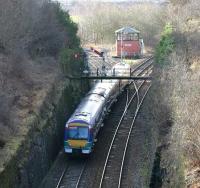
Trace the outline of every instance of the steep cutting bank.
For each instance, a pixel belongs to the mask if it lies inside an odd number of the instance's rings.
[[[64,77],[64,75],[78,75],[83,65],[82,50],[80,47],[80,41],[76,34],[78,29],[76,24],[72,22],[68,13],[61,9],[58,3],[47,1],[21,0],[20,1],[4,0],[0,2],[0,23],[3,27],[0,28],[0,123],[0,187],[4,188],[21,187],[37,187],[50,166],[62,145],[64,124],[68,116],[78,101],[87,86],[78,82],[71,82]]]
[[[28,118],[26,123],[28,128],[27,134],[21,137],[21,139],[17,138],[18,142],[16,142],[16,149],[15,151],[1,171],[0,176],[0,187],[4,188],[9,187],[37,187],[44,176],[47,172],[50,166],[54,160],[58,152],[61,148],[63,140],[63,136],[64,124],[67,118],[73,110],[75,105],[79,100],[81,96],[80,87],[80,83],[71,83],[68,81],[61,81],[61,80],[53,85],[50,91],[46,95],[43,103],[36,113]]]

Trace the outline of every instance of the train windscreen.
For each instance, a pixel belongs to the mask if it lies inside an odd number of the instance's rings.
[[[79,139],[77,140],[87,139],[88,137],[88,128],[86,127],[69,127],[68,130],[68,138],[71,139]]]

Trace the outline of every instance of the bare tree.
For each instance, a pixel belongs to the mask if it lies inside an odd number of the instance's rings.
[[[102,3],[98,2],[90,4],[88,3],[89,7],[82,6],[82,11],[81,15],[82,17],[79,21],[80,28],[79,32],[83,42],[108,43],[113,43],[115,40],[114,31],[122,27],[127,26],[131,26],[135,27],[141,31],[146,43],[155,43],[157,35],[160,33],[162,28],[164,24],[164,19],[163,19],[165,11],[164,12],[164,7],[159,7],[158,5],[147,3],[140,4],[136,4],[128,3],[122,6],[112,3]],[[84,2],[85,5],[88,2]]]

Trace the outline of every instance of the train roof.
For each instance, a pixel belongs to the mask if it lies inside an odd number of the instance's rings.
[[[130,65],[126,63],[122,63],[124,62],[120,63],[122,62],[118,63],[114,66],[112,67],[115,68],[130,68]]]
[[[112,73],[118,76],[129,76],[130,74],[130,65],[125,63],[118,63],[112,68],[111,72],[112,70]]]
[[[98,82],[89,92],[88,94],[97,94],[105,98],[106,98],[106,97],[109,93],[113,86],[117,81],[118,80],[103,80],[102,82]]]
[[[118,82],[118,80],[114,79],[112,80],[104,80],[101,82],[96,83],[94,87],[91,89],[87,95],[81,102],[71,117],[67,122],[67,124],[74,122],[81,122],[84,124],[92,125],[95,123],[95,119],[102,109],[109,96],[112,91],[112,89]],[[112,68],[115,68],[115,71],[116,75],[125,75],[123,74],[129,73],[130,65],[123,63],[118,63]],[[112,74],[112,71],[109,73]]]
[[[94,95],[89,95],[85,97],[77,108],[76,110],[68,121],[67,123],[71,123],[75,121],[81,121],[86,123],[84,124],[90,124],[91,126],[94,122],[96,114],[100,112],[97,111],[101,108],[98,107],[101,106],[104,104],[104,97],[96,94],[92,94]]]

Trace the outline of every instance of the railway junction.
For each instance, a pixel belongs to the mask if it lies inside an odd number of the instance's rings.
[[[124,91],[116,100],[110,111],[106,116],[104,122],[104,126],[100,131],[97,137],[97,141],[95,145],[93,153],[88,156],[78,155],[70,156],[66,156],[63,151],[60,152],[57,159],[41,185],[41,188],[62,188],[71,188],[86,187],[90,188],[99,187],[97,188],[109,187],[117,188],[124,187],[129,187],[129,185],[133,185],[133,187],[143,187],[142,182],[144,171],[143,164],[147,165],[151,164],[148,160],[149,151],[145,149],[145,145],[149,142],[145,135],[152,127],[146,128],[144,124],[140,122],[143,117],[142,110],[145,99],[151,86],[151,72],[153,64],[153,57],[148,56],[132,65],[128,77],[117,77],[117,79],[130,79],[129,84]],[[98,55],[96,58],[96,65],[93,64],[93,69],[94,74],[84,76],[80,79],[103,80],[116,79],[115,75],[110,76],[98,74],[94,75],[100,67],[101,64],[98,60]],[[110,67],[114,64],[115,60],[111,57],[112,63],[107,62]],[[91,55],[91,51],[87,54]],[[95,57],[93,56],[93,63]]]

